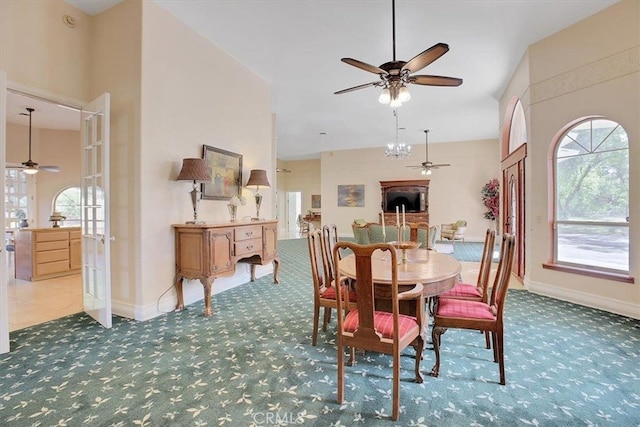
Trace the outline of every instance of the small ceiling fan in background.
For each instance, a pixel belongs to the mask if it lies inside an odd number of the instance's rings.
[[[35,162],[31,159],[32,121],[32,114],[35,109],[27,107],[26,109],[28,113],[20,113],[20,115],[24,115],[29,116],[29,153],[28,160],[19,164],[7,163],[6,168],[13,169],[21,169],[24,173],[32,175],[37,173],[40,170],[51,172],[60,172],[60,168],[58,166],[44,165],[40,166],[39,164]]]
[[[450,50],[446,43],[438,43],[417,55],[407,62],[396,59],[395,30],[395,0],[392,0],[392,32],[393,60],[377,67],[352,58],[342,58],[341,61],[358,68],[379,75],[380,80],[337,91],[333,94],[341,94],[373,86],[384,87],[379,97],[379,102],[389,105],[393,108],[397,108],[411,97],[406,85],[413,84],[431,86],[460,86],[464,80],[459,78],[431,75],[411,75],[432,63]]]
[[[428,152],[428,137],[429,129],[424,130],[425,134],[425,140],[426,156],[425,161],[419,166],[406,166],[410,168],[422,169],[421,174],[426,175],[431,175],[433,169],[437,169],[441,167],[452,166],[449,164],[434,164],[429,161]]]
[[[276,168],[276,172],[279,173],[291,173],[292,171],[286,168]]]

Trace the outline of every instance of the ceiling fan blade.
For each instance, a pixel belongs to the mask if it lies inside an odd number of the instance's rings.
[[[385,75],[389,73],[388,72],[376,66],[371,65],[355,59],[351,58],[342,58],[341,61],[353,66],[372,73]]]
[[[429,75],[418,75],[409,77],[409,82],[415,84],[421,85],[438,86],[459,86],[462,84],[463,80],[459,78],[441,76]]]
[[[48,165],[42,165],[44,166],[39,166],[38,170],[42,170],[50,172],[59,172],[61,171],[60,167],[56,166]]]
[[[420,70],[433,62],[443,55],[449,50],[449,46],[444,43],[437,43],[428,49],[417,55],[409,61],[403,66],[401,71],[409,71],[409,73],[413,73]]]
[[[452,166],[449,164],[435,164],[431,165],[432,168],[436,168],[443,167]]]
[[[411,165],[413,166],[405,166],[409,168],[420,169],[424,167],[422,166],[417,166]]]
[[[381,84],[380,82],[372,82],[370,83],[364,84],[357,86],[345,89],[335,92],[333,93],[336,94],[341,94],[365,88],[372,86],[377,86]]]

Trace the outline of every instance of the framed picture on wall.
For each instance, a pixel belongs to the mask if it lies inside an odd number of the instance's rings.
[[[210,146],[204,144],[203,149],[203,157],[206,161],[210,169],[211,181],[202,184],[202,199],[223,200],[228,200],[235,196],[240,196],[242,187],[242,155]]]
[[[364,207],[364,185],[338,185],[338,207]]]
[[[311,208],[314,209],[320,209],[321,207],[321,195],[311,195]]]

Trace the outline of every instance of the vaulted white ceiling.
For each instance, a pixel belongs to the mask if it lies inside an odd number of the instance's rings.
[[[272,86],[273,108],[277,118],[278,158],[286,160],[317,157],[321,151],[382,146],[395,139],[395,119],[389,106],[378,103],[379,88],[373,87],[334,96],[335,91],[378,80],[378,76],[340,62],[341,57],[350,57],[377,66],[392,59],[392,27],[391,0],[154,0],[160,5],[266,80]],[[613,4],[616,0],[396,0],[396,58],[406,61],[438,42],[448,43],[450,51],[418,73],[461,77],[465,82],[459,87],[408,86],[413,98],[399,109],[400,138],[409,144],[422,145],[424,138],[423,129],[430,128],[429,143],[497,138],[499,118],[498,101],[515,68],[529,45]],[[90,13],[96,13],[96,2],[101,8],[120,1],[65,0]]]

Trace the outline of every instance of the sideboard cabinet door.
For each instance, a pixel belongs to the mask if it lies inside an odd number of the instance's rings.
[[[277,222],[272,224],[267,224],[263,226],[263,241],[264,255],[263,260],[266,261],[274,259],[277,255]]]
[[[233,250],[234,240],[233,236],[234,232],[233,228],[218,228],[210,230],[211,265],[211,274],[216,275],[234,270],[233,255]]]

